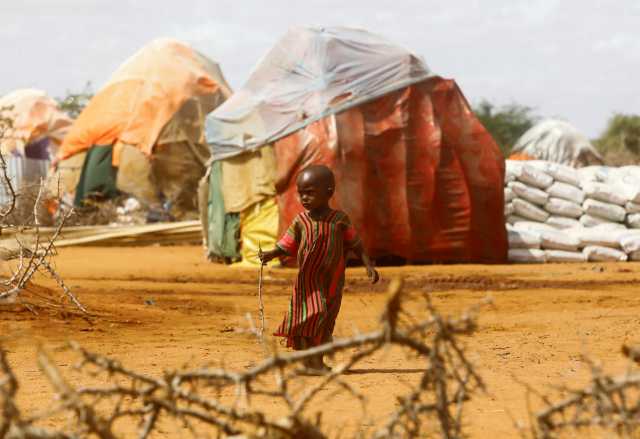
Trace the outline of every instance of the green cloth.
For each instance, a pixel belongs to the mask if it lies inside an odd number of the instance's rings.
[[[223,195],[221,190],[222,174],[222,169],[221,162],[217,161],[213,163],[209,178],[208,217],[208,249],[209,255],[221,258],[228,262],[234,261],[240,259],[239,246],[240,218],[239,213],[226,213]]]
[[[85,199],[107,199],[115,197],[119,193],[116,187],[116,176],[117,170],[112,164],[112,157],[113,149],[111,145],[105,146],[95,145],[89,149],[84,161],[80,177],[76,189],[74,204],[77,206],[82,206]]]

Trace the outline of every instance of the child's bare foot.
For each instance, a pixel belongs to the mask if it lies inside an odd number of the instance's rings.
[[[322,358],[320,358],[315,368],[322,371],[327,372],[331,372],[332,370],[332,368],[325,363],[324,362]]]
[[[305,374],[314,375],[323,375],[333,370],[329,366],[324,363],[323,359],[320,355],[319,357],[313,357],[308,359],[304,362],[305,370]]]

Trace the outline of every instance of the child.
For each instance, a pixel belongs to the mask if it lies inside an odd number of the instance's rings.
[[[276,246],[274,250],[260,253],[259,256],[263,264],[277,257],[286,255],[297,256],[299,271],[288,312],[274,335],[287,338],[287,346],[299,350],[305,349],[331,341],[336,319],[340,308],[345,269],[345,255],[348,250],[353,251],[365,263],[368,276],[373,283],[378,282],[379,276],[368,256],[363,252],[363,248],[354,228],[345,213],[331,209],[328,204],[335,190],[335,179],[331,169],[322,165],[313,165],[306,168],[298,175],[297,182],[298,193],[305,212],[298,214]],[[320,355],[306,364],[309,369],[324,371],[329,369]]]

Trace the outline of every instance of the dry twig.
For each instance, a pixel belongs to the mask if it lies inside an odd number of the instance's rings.
[[[0,185],[10,198],[0,210],[0,231],[9,224],[10,220],[16,219],[16,206],[28,206],[31,211],[32,224],[27,224],[26,214],[22,212],[19,216],[23,222],[20,227],[32,227],[35,231],[33,238],[30,242],[22,242],[19,237],[16,238],[17,248],[12,250],[3,248],[4,259],[18,259],[17,266],[11,267],[8,275],[4,274],[5,278],[0,278],[0,305],[10,303],[19,303],[34,312],[37,306],[21,296],[37,272],[43,270],[52,276],[60,286],[65,296],[73,305],[83,313],[88,313],[77,298],[64,283],[62,279],[47,259],[55,252],[54,243],[69,217],[73,214],[73,210],[68,211],[60,220],[51,238],[43,242],[38,232],[41,225],[41,215],[43,208],[44,184],[42,180],[37,186],[34,198],[22,204],[20,198],[29,192],[17,194],[7,173],[7,167],[5,159],[0,150]],[[11,121],[1,117],[0,113],[0,137],[2,139],[11,126]],[[56,302],[48,297],[45,301],[41,302],[38,306],[47,306],[52,302]]]
[[[584,433],[588,431],[611,432],[623,437],[637,437],[640,425],[640,372],[632,366],[625,374],[616,377],[605,374],[601,368],[591,360],[583,357],[584,362],[589,365],[591,372],[590,384],[580,389],[560,388],[561,392],[570,395],[554,403],[550,396],[535,392],[546,407],[532,416],[534,423],[531,429],[531,436],[537,439],[553,439],[563,437],[575,437],[579,432]],[[623,352],[634,362],[636,349],[623,346]]]
[[[151,377],[127,368],[118,361],[87,351],[73,342],[66,346],[80,358],[76,369],[99,383],[94,386],[75,386],[65,380],[45,353],[39,355],[40,366],[56,391],[56,402],[48,413],[65,413],[74,421],[63,429],[68,437],[88,437],[113,438],[119,435],[118,425],[138,425],[138,438],[151,437],[160,424],[166,425],[167,421],[181,426],[194,437],[279,438],[329,438],[322,425],[320,400],[334,394],[353,397],[362,407],[360,426],[376,422],[366,415],[367,399],[348,378],[355,365],[388,347],[395,346],[423,361],[424,369],[415,388],[398,399],[398,409],[374,429],[354,433],[354,437],[389,438],[435,437],[446,438],[462,438],[462,408],[476,391],[485,387],[466,356],[458,338],[473,333],[476,327],[474,318],[469,314],[457,319],[444,318],[435,311],[426,295],[422,299],[425,306],[418,315],[406,310],[400,283],[394,283],[378,330],[333,341],[311,349],[289,353],[274,352],[262,362],[247,370],[239,371],[207,367],[191,370],[166,372],[160,377]],[[33,426],[44,419],[36,416],[27,424],[11,404],[16,391],[9,389],[3,391],[4,400],[10,403],[0,407],[6,428],[16,431]],[[321,377],[310,378],[304,366],[306,360],[319,354],[335,355],[339,353],[345,358],[331,372]],[[265,401],[276,402],[281,409],[278,414],[265,409]],[[13,376],[5,363],[5,374]]]

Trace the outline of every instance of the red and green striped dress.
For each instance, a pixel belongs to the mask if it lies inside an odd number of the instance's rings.
[[[278,241],[277,246],[291,256],[297,256],[299,270],[288,311],[274,335],[287,338],[287,346],[301,349],[321,344],[330,341],[340,307],[345,273],[345,253],[359,243],[359,239],[347,215],[341,211],[331,210],[323,219],[314,220],[306,211],[297,215],[282,238]]]

